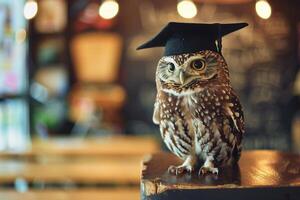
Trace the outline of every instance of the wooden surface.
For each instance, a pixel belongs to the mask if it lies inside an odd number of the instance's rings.
[[[32,148],[24,152],[4,152],[0,153],[0,200],[82,200],[80,199],[89,200],[102,199],[115,200],[119,199],[130,200],[135,200],[140,199],[140,193],[139,189],[141,162],[145,154],[153,153],[159,151],[159,146],[156,141],[150,138],[132,137],[109,137],[89,139],[84,140],[71,138],[58,138],[47,140],[34,140],[32,144]],[[18,192],[13,189],[19,190],[26,192]]]
[[[91,189],[75,189],[61,190],[57,189],[51,190],[32,190],[22,193],[17,192],[12,190],[0,190],[0,199],[3,200],[21,200],[19,199],[26,200],[95,200],[99,199],[112,200],[140,200],[140,193],[138,188],[129,188],[125,189],[121,188],[113,189]]]
[[[141,184],[141,190],[144,199],[187,199],[196,199],[201,196],[205,199],[211,200],[228,198],[233,199],[262,199],[266,198],[279,199],[300,199],[300,156],[293,154],[283,153],[275,151],[244,151],[238,166],[233,168],[221,169],[219,175],[212,175],[198,176],[196,173],[191,175],[186,174],[180,176],[170,175],[167,171],[168,165],[178,165],[182,163],[178,158],[171,154],[165,153],[156,154],[145,159],[143,166]]]
[[[49,159],[41,157],[37,160],[23,160],[9,159],[1,160],[0,165],[0,183],[14,183],[16,179],[23,179],[30,183],[34,182],[38,182],[56,184],[62,184],[66,182],[70,182],[86,184],[139,184],[140,174],[140,164],[143,157],[105,158],[92,158],[82,159],[78,158],[72,159]]]
[[[0,158],[3,157],[22,156],[20,157],[31,156],[72,156],[97,156],[101,155],[110,156],[141,156],[149,153],[158,151],[159,147],[158,143],[154,139],[150,137],[119,136],[115,136],[111,137],[101,137],[88,139],[72,138],[55,138],[42,140],[34,139],[31,146],[28,150],[19,152],[13,151],[6,151],[0,152]]]
[[[33,141],[32,148],[25,152],[4,152],[0,153],[0,184],[14,184],[16,180],[21,179],[29,183],[58,184],[73,183],[77,184],[125,185],[138,185],[140,180],[140,174],[141,162],[145,154],[157,152],[159,148],[157,143],[152,138],[126,137],[108,137],[106,138],[99,138],[92,140],[67,139],[37,140]]]

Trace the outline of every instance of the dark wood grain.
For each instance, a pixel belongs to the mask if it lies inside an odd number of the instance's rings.
[[[219,175],[214,175],[210,174],[203,176],[199,176],[195,173],[191,175],[187,174],[179,176],[172,175],[167,172],[168,166],[182,164],[180,160],[172,154],[164,153],[155,154],[144,160],[141,181],[141,192],[144,199],[188,199],[199,199],[199,195],[211,199],[224,199],[224,197],[234,199],[241,199],[243,196],[243,200],[257,198],[256,200],[263,198],[282,199],[300,199],[300,155],[286,153],[275,151],[265,151],[259,150],[257,151],[244,151],[240,160],[239,165],[233,167],[221,169]]]

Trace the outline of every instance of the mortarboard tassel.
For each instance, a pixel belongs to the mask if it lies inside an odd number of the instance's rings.
[[[221,30],[221,26],[222,25],[218,24],[218,30],[217,45],[218,51],[221,55],[222,53],[222,37]]]

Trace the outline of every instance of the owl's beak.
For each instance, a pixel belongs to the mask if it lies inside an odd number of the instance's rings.
[[[184,71],[180,71],[179,77],[181,85],[182,83],[183,85],[186,79],[186,76]]]

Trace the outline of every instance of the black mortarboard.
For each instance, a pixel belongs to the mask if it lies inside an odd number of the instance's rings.
[[[202,50],[210,50],[215,51],[221,53],[222,44],[221,41],[222,37],[228,34],[243,28],[247,26],[247,23],[241,23],[221,24],[217,23],[211,24],[189,23],[184,23],[170,22],[153,38],[147,42],[138,47],[137,50],[155,47],[165,47],[164,56],[183,54],[184,53],[191,53],[196,52]]]

